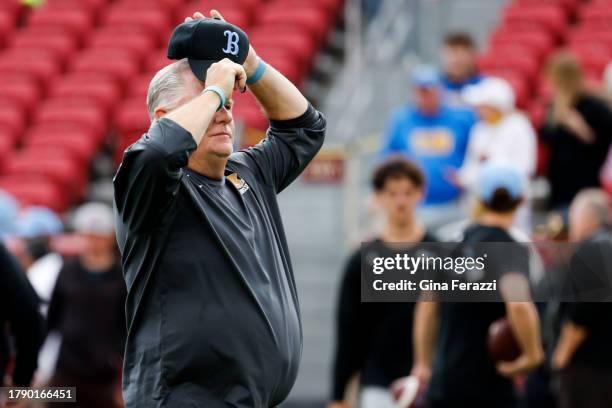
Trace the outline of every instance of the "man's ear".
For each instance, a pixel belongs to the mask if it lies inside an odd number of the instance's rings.
[[[168,113],[166,109],[159,107],[160,108],[156,108],[154,112],[155,119],[158,120],[164,116]]]

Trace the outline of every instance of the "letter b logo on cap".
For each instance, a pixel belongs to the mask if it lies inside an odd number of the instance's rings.
[[[227,54],[238,55],[239,51],[239,37],[238,33],[229,30],[225,30],[223,35],[227,37],[227,44],[226,48],[224,48],[221,50]]]

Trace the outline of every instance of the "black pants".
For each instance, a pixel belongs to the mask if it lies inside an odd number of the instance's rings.
[[[604,369],[581,365],[571,365],[561,371],[560,376],[559,408],[608,408],[612,407],[612,369]]]

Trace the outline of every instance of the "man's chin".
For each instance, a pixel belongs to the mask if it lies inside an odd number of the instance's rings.
[[[212,153],[216,156],[220,158],[228,158],[233,152],[233,147],[234,146],[231,145],[227,146],[220,146],[213,151]]]

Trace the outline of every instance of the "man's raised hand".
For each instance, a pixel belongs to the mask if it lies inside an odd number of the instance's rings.
[[[233,90],[238,90],[242,92],[246,89],[246,81],[247,77],[244,69],[241,65],[237,64],[226,58],[218,62],[212,64],[207,71],[205,86],[218,86],[223,90],[226,100],[231,98]]]

